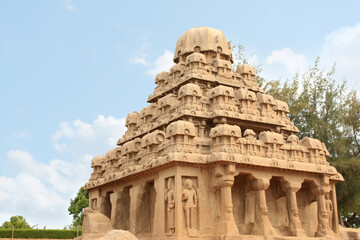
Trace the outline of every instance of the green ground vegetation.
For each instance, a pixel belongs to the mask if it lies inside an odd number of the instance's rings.
[[[74,229],[70,230],[58,230],[46,229],[46,227],[43,229],[34,229],[38,225],[32,226],[29,225],[24,217],[19,215],[11,217],[9,221],[5,221],[0,227],[0,238],[31,238],[54,239],[72,239],[82,234],[82,231]]]
[[[30,239],[34,238],[49,239],[72,239],[78,237],[76,236],[81,236],[82,232],[81,230],[77,231],[78,230],[63,230],[55,229],[57,230],[45,229],[14,229],[14,231],[11,229],[0,229],[0,238],[12,238],[12,236],[15,238],[26,238]]]

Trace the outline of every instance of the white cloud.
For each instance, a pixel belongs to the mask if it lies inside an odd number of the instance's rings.
[[[102,154],[110,148],[115,147],[117,140],[126,132],[125,123],[125,118],[117,119],[111,116],[107,117],[100,115],[91,123],[85,123],[80,120],[76,120],[71,123],[67,122],[62,122],[59,129],[52,136],[52,141],[54,148],[64,155],[70,155],[74,158],[80,158],[89,153],[88,151],[91,150],[93,154]]]
[[[42,180],[27,173],[19,173],[15,178],[11,178],[4,176],[0,176],[0,206],[3,206],[0,210],[0,217],[1,223],[9,219],[10,216],[19,215],[26,217],[30,225],[40,224],[38,226],[43,226],[47,225],[48,228],[59,228],[63,227],[67,224],[71,223],[71,216],[68,215],[67,208],[70,200],[48,187],[46,185]]]
[[[65,0],[64,7],[65,10],[70,11],[75,11],[75,7],[73,3],[73,0]]]
[[[167,50],[165,50],[163,54],[164,55],[159,56],[148,70],[147,73],[151,75],[155,76],[161,72],[164,71],[169,71],[170,68],[174,65],[173,58],[174,54],[171,52]]]
[[[146,67],[150,64],[147,59],[150,57],[144,52],[145,47],[146,49],[146,44],[143,44],[141,48],[143,49],[139,52],[134,53],[135,57],[131,59],[130,58],[130,63],[136,64],[140,64],[145,66]]]
[[[308,65],[305,55],[304,55],[300,53],[295,53],[289,48],[283,48],[285,49],[277,50],[273,50],[271,55],[266,58],[266,62],[267,64],[271,64],[278,63],[284,65],[286,68],[287,72],[291,73],[295,73],[299,71],[305,70]]]
[[[160,56],[153,62],[148,61],[148,55],[144,53],[138,54],[141,55],[130,60],[131,63],[140,64],[141,64],[148,68],[146,72],[146,73],[150,75],[155,76],[161,72],[164,71],[169,71],[170,68],[174,65],[173,58],[173,53],[168,50],[165,50],[163,54]]]
[[[359,66],[360,58],[360,22],[352,26],[345,26],[331,32],[324,37],[324,41],[320,55],[322,68],[329,71],[335,62],[336,65],[335,79],[340,82],[344,79],[348,82],[347,86],[351,89],[355,89],[360,92],[360,85],[358,84],[360,77],[360,70]],[[269,79],[275,79],[279,78],[279,73],[282,69],[278,66],[285,66],[287,70],[288,74],[282,74],[284,78],[289,77],[296,72],[303,72],[308,65],[307,59],[304,54],[299,53],[295,53],[289,48],[278,50],[274,50],[271,55],[267,57],[266,61],[267,65],[263,66],[263,76]],[[269,64],[280,63],[276,65],[271,65]]]
[[[360,77],[360,70],[359,66],[360,58],[360,23],[358,23],[353,26],[346,26],[336,30],[332,32],[325,36],[325,41],[323,45],[321,57],[322,57],[322,61],[327,67],[331,67],[334,62],[336,63],[336,75],[335,75],[338,80],[346,79],[351,87],[360,90],[359,84],[358,84]]]
[[[89,176],[91,170],[89,165],[92,158],[97,155],[103,155],[111,149],[116,147],[116,141],[126,132],[125,122],[125,118],[117,119],[111,116],[105,118],[103,115],[99,115],[92,123],[87,123],[77,119],[71,123],[67,122],[62,122],[59,127],[59,128],[52,136],[52,142],[54,147],[63,158],[73,160],[65,162],[57,159],[52,160],[47,167],[47,171],[49,172],[49,182],[59,191],[64,192],[74,190],[73,185],[76,182],[79,186],[85,183]]]
[[[89,124],[78,119],[72,122],[63,122],[59,125],[59,129],[52,135],[53,146],[66,161],[55,158],[47,162],[41,162],[36,160],[31,154],[26,151],[20,150],[12,150],[8,151],[4,166],[13,177],[5,176],[0,176],[0,206],[5,206],[0,209],[0,222],[8,220],[10,216],[17,215],[24,215],[31,225],[38,224],[41,226],[47,225],[48,228],[61,228],[71,223],[71,218],[68,214],[67,208],[70,202],[70,198],[74,197],[79,187],[83,185],[89,178],[91,173],[90,162],[95,155],[104,154],[112,148],[116,146],[116,141],[126,131],[124,118],[118,119],[111,117],[105,117],[100,115]]]
[[[130,62],[137,64],[141,64],[145,66],[148,66],[149,64],[145,58],[146,57],[140,58],[141,57],[137,57],[131,60],[133,61]]]

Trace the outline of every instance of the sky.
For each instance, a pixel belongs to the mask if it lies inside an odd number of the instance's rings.
[[[360,66],[360,1],[258,1],[155,1],[36,0],[30,1],[0,0],[0,225],[14,215],[23,215],[30,224],[48,228],[62,228],[72,223],[72,219],[67,210],[71,200],[90,177],[90,160],[97,155],[103,155],[115,146],[117,140],[126,130],[124,124],[127,114],[147,106],[147,97],[153,92],[155,76],[162,71],[168,71],[173,64],[172,57],[178,37],[192,27],[207,26],[222,30],[228,41],[244,45],[249,60],[263,67],[262,77],[269,80],[289,78],[308,69],[319,55],[321,59],[321,65],[326,71],[336,62],[336,81],[346,80],[349,90],[355,89],[359,92]]]

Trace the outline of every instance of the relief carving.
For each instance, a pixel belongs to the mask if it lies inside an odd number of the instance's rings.
[[[175,233],[175,205],[174,186],[174,181],[173,177],[167,179],[167,188],[165,189],[165,193],[166,213],[166,218],[167,234],[169,235],[173,235],[171,234]]]
[[[185,222],[186,228],[188,231],[190,235],[197,232],[196,227],[196,218],[198,199],[197,191],[194,184],[193,180],[189,178],[188,178],[184,180],[182,193],[183,209],[184,207]]]
[[[328,217],[329,227],[332,231],[333,229],[333,214],[334,210],[333,207],[333,203],[329,196],[329,194],[326,194],[326,208],[328,212]]]

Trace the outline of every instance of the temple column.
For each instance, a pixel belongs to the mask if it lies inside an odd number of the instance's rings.
[[[311,191],[316,197],[316,198],[318,205],[318,227],[315,235],[320,237],[325,236],[332,235],[333,233],[330,228],[329,223],[329,215],[328,210],[326,206],[326,195],[329,194],[330,190],[329,185],[329,180],[326,176],[321,176],[320,183],[313,187],[312,187]]]
[[[316,192],[316,197],[318,204],[318,228],[316,234],[316,236],[326,236],[328,235],[330,230],[328,220],[328,213],[326,208],[326,204],[325,193],[321,190]]]
[[[137,211],[139,208],[139,198],[141,198],[141,196],[139,196],[141,193],[143,186],[139,185],[133,187],[129,189],[130,199],[130,227],[129,231],[133,234],[136,234],[136,223]]]
[[[215,169],[217,178],[218,186],[220,189],[221,198],[220,201],[220,207],[222,215],[220,221],[219,225],[217,225],[218,229],[217,230],[218,234],[233,235],[237,235],[239,234],[237,226],[234,219],[233,212],[233,208],[231,188],[234,182],[235,165],[227,165],[223,166],[218,164]]]
[[[117,192],[110,194],[111,210],[111,218],[110,216],[112,227],[117,228],[115,227],[116,225],[116,221],[117,205],[117,201],[119,194],[120,193]]]
[[[184,212],[182,200],[182,187],[181,170],[181,166],[176,166],[176,168],[174,180],[174,187],[175,205],[174,209],[175,211],[175,233],[171,236],[178,237],[187,237],[187,236],[184,224],[184,219],[183,212]]]
[[[339,232],[339,220],[337,216],[338,216],[338,211],[337,204],[334,203],[337,203],[336,192],[335,183],[333,182],[332,181],[331,186],[332,192],[331,190],[332,195],[330,197],[332,201],[333,205],[333,215],[328,219],[333,219],[333,229],[334,233],[338,234]]]
[[[269,178],[259,178],[252,181],[252,186],[255,191],[256,212],[255,217],[255,224],[253,233],[257,235],[275,235],[275,231],[272,225],[268,216],[268,209],[266,199],[265,191],[270,185],[270,183]]]
[[[286,194],[287,206],[289,221],[289,226],[291,233],[295,236],[306,236],[306,234],[304,230],[301,226],[301,222],[299,216],[298,206],[297,203],[296,192],[300,190],[301,186],[301,182],[287,181],[282,183],[282,188],[283,190]]]
[[[164,201],[162,201],[164,197],[164,188],[160,186],[162,184],[164,180],[159,178],[154,180],[155,199],[153,224],[152,222],[153,227],[152,236],[159,236],[163,231],[164,233],[164,224],[163,224],[165,221],[162,209],[164,209]]]

